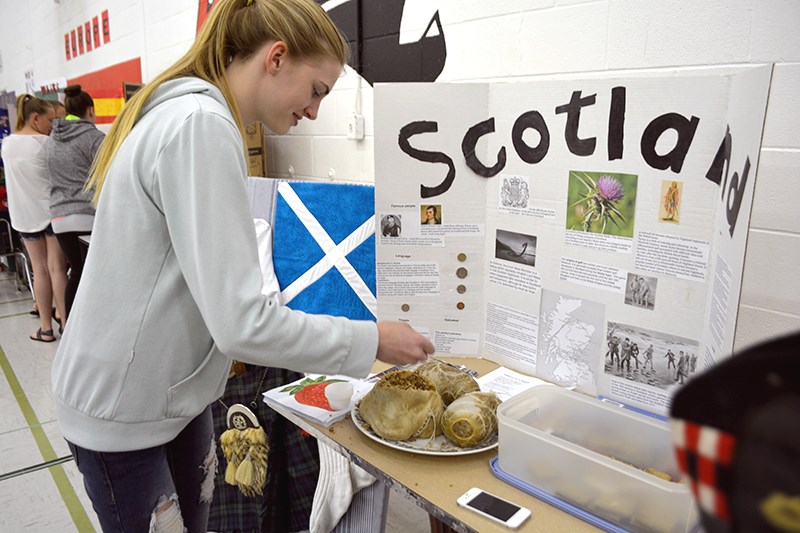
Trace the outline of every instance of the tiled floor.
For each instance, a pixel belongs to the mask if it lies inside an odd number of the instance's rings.
[[[32,300],[27,290],[17,291],[14,283],[6,272],[0,275],[0,408],[0,476],[69,455],[69,451],[61,435],[55,420],[50,389],[50,368],[58,343],[40,343],[27,339],[39,325],[38,319],[30,315]],[[62,464],[20,475],[0,482],[0,532],[38,532],[101,531],[83,488],[80,476],[71,460]]]
[[[38,320],[28,313],[32,304],[30,293],[25,290],[19,293],[6,272],[0,275],[0,476],[70,455],[56,423],[50,389],[50,368],[58,343],[42,343],[27,339],[39,325]],[[81,477],[71,460],[62,464],[22,474],[0,482],[0,533],[56,533],[101,531],[83,487]],[[401,495],[391,492],[386,533],[426,533],[430,531],[427,514]]]

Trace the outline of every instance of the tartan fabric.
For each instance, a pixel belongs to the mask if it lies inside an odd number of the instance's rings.
[[[797,501],[790,498],[800,494],[800,416],[800,331],[754,345],[703,372],[675,393],[670,409],[675,448],[680,467],[690,480],[695,500],[698,505],[703,530],[709,533],[785,532],[786,519],[798,521]]]
[[[733,488],[736,439],[732,434],[710,427],[679,419],[671,420],[673,440],[679,467],[690,479],[691,488],[698,505],[706,512],[726,522],[730,522],[731,518],[730,500]]]
[[[243,496],[237,487],[225,483],[224,477],[226,462],[219,445],[217,451],[219,466],[215,481],[215,491],[209,515],[208,530],[223,533],[242,533],[265,532],[286,533],[308,529],[311,507],[319,473],[319,457],[316,439],[303,433],[299,428],[278,414],[266,405],[259,394],[256,402],[258,406],[254,411],[268,436],[270,448],[268,456],[267,477],[263,498]],[[247,372],[229,380],[222,401],[228,406],[238,402],[250,407],[262,376],[263,367],[247,365]],[[270,368],[259,393],[301,378],[303,374],[279,368]],[[212,405],[216,438],[226,430],[226,409],[218,401]]]
[[[267,406],[260,393],[302,378],[302,374],[278,368],[269,368],[266,380],[258,392],[256,414],[269,439],[267,478],[263,498],[247,498],[235,487],[224,483],[225,461],[221,448],[216,449],[220,466],[217,473],[214,497],[210,510],[208,530],[222,533],[267,532],[286,533],[308,529],[312,504],[320,469],[318,442]],[[288,183],[261,179],[251,182],[254,215],[273,220],[273,267],[282,292],[330,252],[321,247],[283,196],[276,194],[279,187],[290,187],[305,208],[312,213],[332,245],[340,247],[374,215],[374,186],[363,185],[292,182]],[[345,277],[337,265],[301,291],[286,306],[308,313],[318,313],[375,321],[374,313],[367,306],[375,297],[375,269],[374,228],[370,225],[370,236],[346,254]],[[247,364],[248,372],[229,380],[222,401],[228,406],[238,402],[251,407],[264,368]],[[216,401],[212,407],[217,438],[226,430],[226,409]],[[357,286],[368,293],[359,297],[351,283],[358,277]]]

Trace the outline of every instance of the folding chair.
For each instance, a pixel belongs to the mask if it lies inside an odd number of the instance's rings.
[[[8,258],[10,270],[16,271],[15,282],[17,292],[21,292],[23,287],[30,290],[31,296],[35,300],[32,284],[32,276],[29,262],[26,253],[19,247],[14,244],[20,240],[14,238],[14,232],[8,220],[4,218],[0,218],[0,223],[5,227],[2,240],[0,240],[0,257]],[[20,272],[19,265],[22,265],[22,272]],[[12,268],[12,261],[14,262]]]

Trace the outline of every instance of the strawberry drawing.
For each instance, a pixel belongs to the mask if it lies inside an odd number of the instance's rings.
[[[281,392],[287,392],[294,397],[298,403],[331,411],[336,411],[331,406],[324,392],[326,387],[332,383],[341,382],[345,380],[335,379],[325,379],[328,377],[323,375],[315,379],[306,378],[296,384],[288,386],[282,389]]]

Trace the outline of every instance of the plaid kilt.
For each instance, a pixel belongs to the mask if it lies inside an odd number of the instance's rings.
[[[268,456],[267,475],[263,497],[244,497],[237,487],[225,483],[224,477],[226,462],[220,446],[216,447],[219,465],[215,481],[215,489],[209,515],[208,530],[222,533],[266,532],[285,533],[308,529],[312,504],[320,469],[319,454],[316,440],[273,410],[264,403],[261,393],[301,378],[302,373],[270,367],[261,389],[256,391],[265,368],[247,364],[247,372],[229,380],[224,394],[221,399],[227,406],[240,403],[252,409],[251,403],[258,391],[257,407],[254,411],[260,423],[267,433],[270,448]],[[226,430],[226,409],[217,401],[212,406],[216,439]]]

